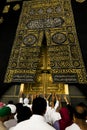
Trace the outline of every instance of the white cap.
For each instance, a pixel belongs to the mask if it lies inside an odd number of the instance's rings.
[[[7,105],[11,110],[12,115],[13,114],[16,113],[16,106],[13,104],[9,104]]]
[[[24,104],[28,104],[29,103],[29,99],[28,98],[24,98]]]

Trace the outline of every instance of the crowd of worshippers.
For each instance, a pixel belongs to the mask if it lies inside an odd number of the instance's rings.
[[[32,101],[30,101],[29,97],[24,97],[26,98],[20,97],[20,98],[17,104],[12,101],[8,101],[8,103],[6,104],[2,102],[0,102],[0,130],[87,130],[87,108],[86,104],[82,103],[82,102],[73,107],[70,103],[66,96],[62,97],[64,100],[66,104],[62,106],[61,99],[58,95],[52,94],[48,97],[40,95],[33,96],[32,94]]]

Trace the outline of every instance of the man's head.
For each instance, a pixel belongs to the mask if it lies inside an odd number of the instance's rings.
[[[16,106],[13,104],[8,104],[7,107],[9,107],[11,110],[11,114],[16,114]]]
[[[3,106],[5,107],[0,108],[0,121],[4,122],[4,121],[8,120],[11,113],[11,109],[9,107]]]
[[[33,100],[32,108],[33,114],[44,115],[46,111],[47,103],[45,99],[41,97],[38,97]]]
[[[87,106],[83,103],[82,102],[78,104],[75,108],[75,114],[77,118],[82,119],[86,119],[87,117]]]

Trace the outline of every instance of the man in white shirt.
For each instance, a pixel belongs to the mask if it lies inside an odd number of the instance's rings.
[[[65,129],[66,130],[81,130],[79,126],[75,123],[73,123],[73,124]]]
[[[29,119],[18,124],[12,129],[14,130],[56,130],[54,128],[47,123],[46,122],[44,118],[44,115],[46,111],[47,104],[45,99],[41,97],[38,97],[33,100],[32,109],[33,114],[30,119]]]
[[[61,119],[61,117],[60,113],[55,111],[55,109],[49,106],[47,106],[47,108],[46,112],[44,116],[46,121],[47,122],[52,125],[53,125],[55,121],[57,121]]]

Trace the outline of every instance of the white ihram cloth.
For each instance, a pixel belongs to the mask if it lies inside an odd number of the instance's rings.
[[[50,107],[51,106],[47,106],[47,109],[45,114],[44,117],[46,121],[47,122],[51,124],[52,126],[56,120],[57,121],[61,119],[61,117],[60,113],[55,111],[55,109]]]
[[[81,130],[79,126],[75,123],[73,123],[73,124],[66,128],[65,130]]]
[[[29,119],[19,123],[12,129],[14,130],[55,130],[53,127],[46,123],[44,117],[39,115],[31,115],[33,116]]]

